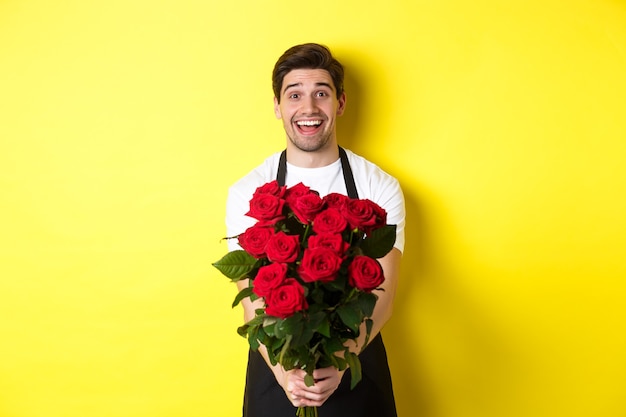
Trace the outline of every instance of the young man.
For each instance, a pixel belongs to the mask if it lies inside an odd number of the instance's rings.
[[[360,355],[363,378],[353,391],[349,389],[350,376],[332,367],[314,371],[315,384],[308,388],[304,382],[305,371],[299,370],[285,371],[280,365],[271,366],[264,346],[257,352],[250,351],[244,400],[244,417],[293,417],[297,406],[318,406],[320,417],[396,417],[396,411],[387,359],[380,331],[391,315],[404,239],[405,212],[403,195],[398,181],[367,160],[338,146],[336,134],[336,119],[343,114],[346,104],[346,97],[343,87],[343,68],[326,47],[316,44],[304,44],[292,47],[279,58],[273,70],[274,107],[276,117],[282,121],[287,138],[285,152],[272,155],[262,164],[232,186],[229,191],[226,222],[228,236],[238,235],[254,224],[255,220],[245,216],[253,193],[260,186],[275,179],[290,187],[300,182],[324,195],[334,192],[374,201],[387,211],[387,223],[398,225],[395,248],[380,261],[385,274],[384,291],[376,291],[379,298],[372,318],[374,323],[369,344]],[[252,304],[247,298],[244,304],[245,321],[253,319],[255,309],[263,305],[261,299]],[[359,353],[366,333],[362,331],[362,339],[349,347],[352,351]],[[230,250],[239,249],[236,240],[229,240]],[[244,281],[239,281],[240,289],[249,285]]]

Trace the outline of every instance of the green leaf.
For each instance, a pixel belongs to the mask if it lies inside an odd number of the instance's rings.
[[[363,345],[361,349],[361,353],[366,348],[369,342],[370,337],[372,328],[373,326],[373,322],[374,321],[369,318],[368,317],[365,321],[366,329],[366,336]]]
[[[307,318],[308,322],[308,324],[312,329],[316,330],[324,320],[327,316],[325,311],[319,311],[312,314],[309,314]]]
[[[238,327],[237,332],[240,336],[245,337],[243,338],[247,337],[247,330],[249,326],[247,324],[241,325],[243,326]]]
[[[216,268],[224,275],[234,281],[237,281],[245,277],[248,273],[254,269],[257,259],[245,251],[243,250],[236,250],[228,253],[218,261],[212,264]]]
[[[260,346],[258,341],[257,338],[259,328],[255,326],[252,326],[248,328],[248,341],[250,348],[254,351],[258,350],[259,346]]]
[[[307,346],[313,337],[314,333],[314,329],[304,324],[302,328],[302,332],[297,335],[297,337],[294,337],[293,344],[294,347]]]
[[[274,333],[274,337],[281,339],[284,339],[285,335],[285,334],[282,330],[281,325],[280,327],[281,321],[279,321],[279,322],[275,324],[273,331]]]
[[[328,338],[330,337],[330,324],[329,319],[325,317],[323,321],[321,322],[317,328],[317,332],[324,336]]]
[[[335,352],[344,351],[345,347],[342,342],[342,341],[336,338],[331,338],[324,342],[325,346],[325,351],[330,355],[334,355]]]
[[[275,329],[278,319],[274,317],[266,317],[264,321],[263,322],[263,328],[265,332],[268,336],[274,337],[275,335]]]
[[[326,288],[327,288],[331,291],[335,290],[341,292],[345,291],[346,286],[348,282],[348,280],[347,275],[343,274],[338,274],[336,278],[332,281],[330,283],[326,284]]]
[[[239,292],[235,298],[232,305],[233,308],[237,306],[244,298],[249,297],[253,294],[253,290],[252,287],[246,287]]]
[[[314,385],[315,383],[314,379],[312,375],[307,373],[304,379],[305,385],[308,387],[310,387]]]
[[[285,343],[282,348],[278,359],[278,362],[284,365],[286,364],[285,361],[285,356],[290,346],[292,338],[291,335],[288,335],[285,340]]]
[[[302,315],[299,313],[297,313],[283,320],[278,322],[277,326],[283,334],[292,335],[297,335],[302,332]]]
[[[246,323],[249,327],[258,327],[262,325],[264,321],[268,316],[264,315],[258,315],[253,318]]]
[[[313,302],[313,305],[316,305],[323,304],[324,296],[324,292],[321,288],[317,287],[310,292],[310,297]]]
[[[271,354],[268,354],[271,365],[273,366],[277,365],[278,361],[276,356],[274,354],[270,353]]]
[[[377,295],[372,293],[363,292],[359,294],[358,300],[358,304],[360,309],[365,317],[371,317],[373,313],[374,308],[377,301],[378,297]]]
[[[392,250],[396,239],[396,225],[386,225],[373,231],[365,238],[361,244],[361,248],[364,255],[374,258],[381,258],[383,257]]]
[[[351,372],[351,389],[355,389],[354,388],[362,378],[362,374],[361,365],[360,361],[358,357],[354,352],[346,351],[345,358],[350,368]]]
[[[283,338],[276,338],[274,337],[271,343],[267,346],[269,352],[270,351],[275,352],[279,352],[279,350],[283,345],[285,343],[285,339]]]
[[[350,305],[341,305],[336,311],[344,324],[350,329],[355,332],[358,332],[362,319],[360,314]]]
[[[345,370],[347,367],[347,362],[342,358],[335,355],[331,355],[328,359],[330,359],[332,366],[333,366],[339,370]]]
[[[260,343],[265,345],[267,342],[268,337],[262,326],[257,327],[258,331],[256,338]]]

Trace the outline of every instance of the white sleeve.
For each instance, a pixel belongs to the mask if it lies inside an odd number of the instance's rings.
[[[395,178],[389,176],[390,181],[379,184],[379,187],[375,202],[385,209],[387,213],[387,224],[396,224],[396,239],[394,247],[403,252],[405,244],[405,217],[406,217],[404,196],[399,183]]]
[[[245,215],[249,209],[249,204],[253,191],[248,192],[247,187],[240,186],[243,184],[237,184],[229,189],[226,205],[226,227],[227,237],[235,237],[242,233],[256,222],[256,220]],[[237,239],[227,239],[229,251],[241,249],[238,243]]]
[[[244,232],[250,227],[256,223],[257,220],[245,215],[249,210],[250,201],[256,189],[274,178],[276,174],[277,166],[280,153],[275,153],[269,157],[261,164],[247,174],[229,188],[226,205],[226,225],[227,237],[234,237]],[[228,247],[230,251],[241,249],[238,243],[237,239],[228,239]]]

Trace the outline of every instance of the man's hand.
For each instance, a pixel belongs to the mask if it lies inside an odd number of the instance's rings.
[[[340,371],[333,367],[318,369],[313,372],[313,377],[315,381],[314,385],[310,387],[306,386],[304,379],[307,373],[303,370],[295,369],[288,371],[284,371],[281,384],[288,398],[295,407],[317,406],[318,407],[322,405],[338,387],[345,371]]]

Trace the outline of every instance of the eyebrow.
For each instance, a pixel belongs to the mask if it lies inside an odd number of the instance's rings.
[[[317,87],[326,87],[330,89],[331,90],[333,90],[332,86],[328,83],[324,82],[318,82],[314,84]],[[288,85],[284,88],[283,93],[284,93],[291,88],[302,86],[302,83],[294,83]]]

